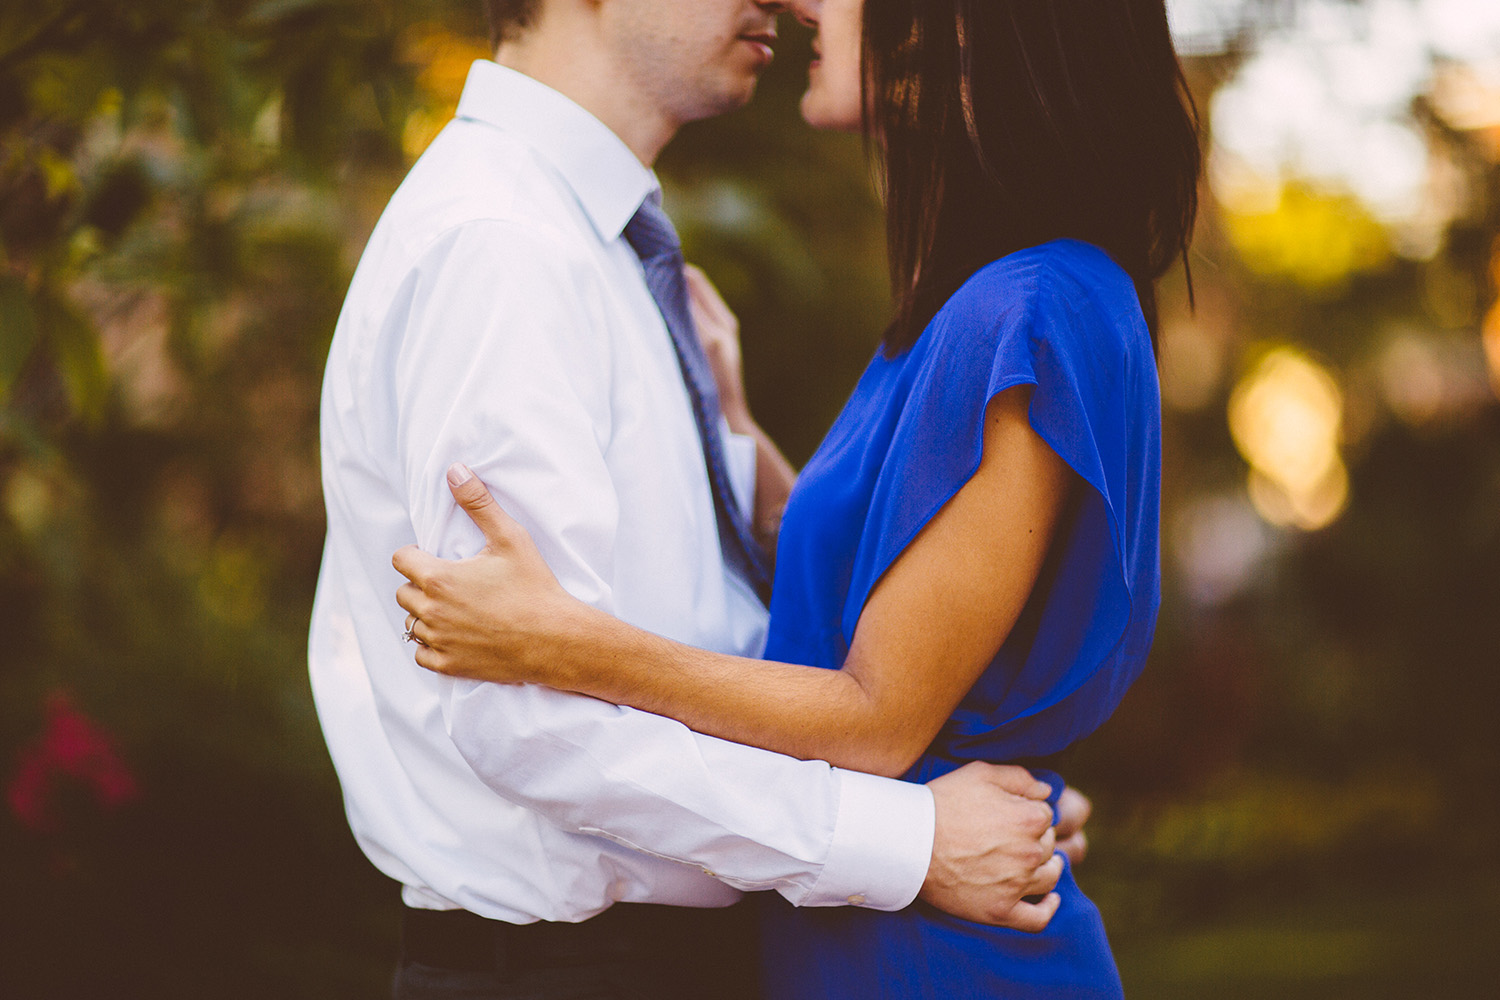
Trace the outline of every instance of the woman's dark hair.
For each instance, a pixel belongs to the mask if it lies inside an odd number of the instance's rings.
[[[513,41],[521,31],[530,25],[540,6],[541,0],[485,0],[485,11],[489,27],[491,49],[496,48],[503,41]]]
[[[1154,337],[1156,281],[1188,247],[1196,213],[1201,159],[1196,111],[1171,40],[1163,0],[865,0],[862,46],[865,132],[883,169],[894,318],[884,337],[891,355],[908,348],[948,297],[980,267],[1008,253],[1057,238],[1078,238],[1103,248],[1131,276]]]

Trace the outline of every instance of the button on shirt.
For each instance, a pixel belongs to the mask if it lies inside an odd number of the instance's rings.
[[[756,656],[764,643],[765,613],[753,594],[723,563],[702,450],[671,342],[622,229],[657,181],[612,132],[570,100],[522,75],[482,60],[471,71],[457,114],[415,166],[380,219],[359,264],[331,346],[322,402],[322,461],[329,527],[309,641],[313,691],[355,836],[375,866],[402,883],[409,906],[465,909],[513,922],[583,919],[620,900],[698,906],[725,906],[742,889],[775,889],[796,904],[899,908],[911,902],[924,879],[932,845],[933,805],[927,788],[807,762],[697,734],[673,720],[538,686],[503,686],[446,678],[417,668],[405,643],[390,554],[409,542],[446,558],[473,554],[483,539],[448,494],[443,471],[454,461],[467,462],[532,536],[564,587],[581,599],[664,636],[713,650]],[[753,455],[731,441],[741,458],[736,492],[749,501]]]

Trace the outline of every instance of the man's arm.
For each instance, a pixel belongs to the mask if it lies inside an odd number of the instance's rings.
[[[775,888],[799,905],[828,905],[860,900],[867,906],[896,910],[914,898],[926,877],[932,852],[934,801],[928,789],[804,762],[696,734],[672,720],[542,688],[513,688],[437,679],[448,688],[442,707],[453,743],[490,788],[568,830],[601,836],[638,850],[702,868],[738,888]],[[568,591],[600,609],[613,609],[612,578],[619,502],[602,451],[610,436],[610,347],[592,332],[586,297],[553,251],[520,231],[485,222],[448,235],[440,265],[423,278],[395,364],[392,388],[400,415],[397,447],[416,539],[427,550],[452,555],[476,551],[484,540],[451,500],[442,470],[464,456],[517,514]],[[1009,803],[996,792],[997,809]]]

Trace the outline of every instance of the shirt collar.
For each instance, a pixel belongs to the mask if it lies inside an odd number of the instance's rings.
[[[619,137],[585,109],[551,88],[515,70],[481,58],[472,64],[457,109],[457,116],[483,122],[523,136],[562,175],[604,241],[616,239],[646,197],[659,197],[659,182],[653,171],[643,165]]]

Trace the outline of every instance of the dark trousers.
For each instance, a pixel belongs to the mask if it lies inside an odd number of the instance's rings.
[[[522,926],[486,919],[465,911],[427,911],[408,909],[403,914],[401,959],[393,981],[394,1000],[719,1000],[759,1000],[757,924],[752,901],[724,909],[701,909],[622,903],[593,918],[576,924],[541,922]]]

